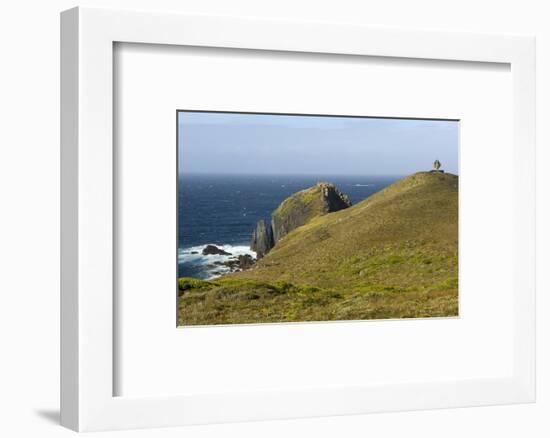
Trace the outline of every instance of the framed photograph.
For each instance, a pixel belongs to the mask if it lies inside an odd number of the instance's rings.
[[[61,424],[78,431],[133,428],[533,402],[535,398],[535,196],[535,54],[533,37],[405,30],[311,22],[279,21],[76,8],[61,13],[62,331]]]

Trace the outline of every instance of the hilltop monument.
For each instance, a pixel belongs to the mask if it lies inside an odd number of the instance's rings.
[[[431,172],[444,173],[444,171],[445,170],[441,169],[441,162],[437,159],[436,159],[433,164],[433,168],[431,171]]]

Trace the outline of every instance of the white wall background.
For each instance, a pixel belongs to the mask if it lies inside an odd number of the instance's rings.
[[[28,436],[54,437],[69,436],[73,433],[57,425],[59,374],[59,111],[59,11],[79,4],[64,0],[13,0],[3,4],[0,13],[0,47],[3,60],[0,69],[0,434],[11,437]],[[510,437],[550,437],[550,321],[550,300],[547,295],[550,284],[547,265],[550,260],[549,200],[550,190],[550,153],[546,147],[550,138],[550,14],[545,0],[384,0],[274,0],[268,1],[246,0],[91,0],[80,2],[84,6],[155,9],[222,15],[239,15],[280,18],[313,19],[374,25],[472,31],[537,34],[538,210],[538,403],[531,405],[491,407],[242,424],[205,426],[175,429],[118,432],[116,436],[169,437],[185,435],[191,437],[257,437],[304,436],[441,437],[487,436]],[[507,178],[495,170],[494,178]],[[102,437],[115,436],[105,432]]]

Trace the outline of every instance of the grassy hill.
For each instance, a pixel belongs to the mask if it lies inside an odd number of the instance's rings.
[[[450,174],[421,172],[407,177],[349,208],[313,217],[278,241],[274,248],[250,270],[227,275],[213,281],[203,281],[183,278],[179,280],[180,288],[178,324],[182,325],[394,318],[453,316],[458,315],[458,176]]]
[[[330,212],[334,212],[350,207],[351,203],[346,195],[342,194],[332,183],[320,182],[314,186],[296,193],[285,199],[277,209],[272,214],[272,221],[274,241],[277,242],[288,234],[292,230],[309,222],[312,218],[323,215]]]

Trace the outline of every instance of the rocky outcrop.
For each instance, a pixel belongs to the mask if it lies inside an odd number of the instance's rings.
[[[253,257],[248,254],[243,254],[245,255],[239,255],[238,258],[238,265],[239,269],[244,270],[251,268],[255,263],[255,261]]]
[[[257,259],[261,258],[271,250],[279,240],[296,228],[305,224],[314,217],[348,208],[352,205],[348,197],[337,189],[333,183],[319,182],[314,186],[296,193],[284,200],[272,214],[271,222],[263,220],[259,221],[253,233],[251,244],[251,249],[257,252]]]
[[[287,234],[296,228],[305,224],[314,217],[324,214],[341,210],[350,207],[352,204],[348,197],[337,189],[335,185],[327,182],[319,182],[315,186],[297,193],[288,198],[273,212],[272,219],[272,224],[274,240],[275,244]]]
[[[321,182],[316,185],[321,189],[321,197],[323,205],[323,209],[325,213],[333,212],[341,210],[352,206],[351,201],[348,196],[341,192],[334,184]]]
[[[202,251],[203,256],[204,255],[231,255],[231,253],[227,252],[222,249],[217,247],[214,245],[207,245]]]
[[[272,230],[271,222],[262,219],[258,222],[254,231],[253,232],[250,246],[251,250],[256,252],[257,256],[257,259],[259,259],[265,255],[274,245],[273,235]]]
[[[255,260],[252,256],[248,254],[240,255],[238,257],[229,259],[229,260],[221,262],[215,262],[214,265],[229,267],[230,272],[235,272],[250,269],[255,264]]]

